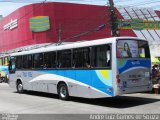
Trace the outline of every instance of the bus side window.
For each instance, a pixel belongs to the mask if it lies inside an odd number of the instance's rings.
[[[149,47],[147,43],[148,42],[143,41],[139,41],[138,46],[139,44],[139,51],[138,49],[139,53],[139,57],[142,58],[150,58],[150,52]]]
[[[66,50],[64,51],[58,51],[58,59],[57,57],[58,68],[71,68],[71,50]]]
[[[106,60],[107,58],[107,67],[111,67],[111,50],[109,45],[108,48],[106,52],[107,56]]]
[[[7,66],[8,64],[8,60],[9,62],[8,57],[4,57],[4,65]]]
[[[9,63],[9,73],[15,73],[16,68],[15,63],[15,58],[10,58]]]
[[[44,57],[43,68],[45,69],[53,67],[52,66],[52,52],[46,52],[48,53],[44,53]]]
[[[8,67],[9,71],[12,71],[12,61],[10,59],[9,64],[9,69]]]
[[[61,58],[62,60],[60,52],[58,50],[57,55],[57,63],[56,67],[59,68],[61,68]]]
[[[23,67],[24,69],[28,69],[32,68],[32,55],[26,55],[24,56],[23,57]]]
[[[16,69],[22,69],[22,62],[23,64],[22,60],[22,56],[17,56],[16,59]],[[13,63],[12,62],[12,64],[13,64]]]
[[[82,62],[83,62],[82,54],[83,52],[81,48],[77,49],[74,49],[73,52],[73,67],[76,68],[82,68],[83,64]]]
[[[51,54],[52,58],[51,57],[52,62],[52,68],[56,68],[57,64],[56,58],[57,56],[56,57],[56,52],[52,52],[52,56]]]
[[[93,67],[111,67],[111,56],[110,45],[98,45],[100,46],[96,46],[92,48],[92,61]]]
[[[90,68],[90,49],[88,46],[87,48],[83,48],[73,49],[73,65],[72,66],[76,68]]]
[[[83,48],[83,67],[86,68],[91,68],[90,57],[90,48],[89,47],[87,48]]]
[[[34,54],[33,57],[33,67],[36,68],[43,68],[43,53],[36,53],[38,54]]]

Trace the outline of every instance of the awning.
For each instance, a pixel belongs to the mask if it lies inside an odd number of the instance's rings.
[[[152,64],[160,64],[160,60],[157,58],[153,56],[151,56],[151,60]],[[145,57],[144,54],[140,54],[140,57]]]
[[[160,63],[159,59],[153,56],[151,56],[151,60],[153,64],[160,64]]]

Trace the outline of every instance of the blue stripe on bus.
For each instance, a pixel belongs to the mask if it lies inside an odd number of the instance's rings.
[[[127,70],[131,68],[138,67],[143,67],[150,68],[151,66],[151,61],[149,60],[126,60],[122,59],[124,60],[117,60],[118,68],[118,70],[119,74],[120,74]]]
[[[75,80],[88,85],[97,89],[111,96],[115,95],[114,94],[114,91],[112,85],[112,71],[110,70],[105,70],[108,71],[108,81],[105,76],[105,79],[102,74],[101,75],[100,70],[40,70],[41,72],[45,72],[51,74],[59,75],[65,77]],[[112,90],[113,91],[108,91],[108,89]]]

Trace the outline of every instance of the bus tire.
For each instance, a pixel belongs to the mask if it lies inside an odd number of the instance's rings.
[[[67,85],[64,83],[60,83],[58,86],[58,94],[60,99],[63,100],[68,100],[69,98],[69,94]]]
[[[21,81],[17,81],[17,92],[19,93],[23,93],[24,92],[23,87],[23,85]]]

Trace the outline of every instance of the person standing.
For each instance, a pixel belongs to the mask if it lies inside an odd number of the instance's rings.
[[[152,68],[152,73],[153,85],[154,93],[157,94],[158,94],[159,90],[159,80],[158,82],[159,78],[158,70],[156,69],[157,65],[154,65]]]
[[[156,81],[155,79],[153,86],[155,94],[159,94],[159,86],[160,86],[158,81],[158,77]]]
[[[157,68],[156,70],[156,65],[153,65],[152,68],[152,77],[153,81],[157,80],[155,79],[158,73]]]

